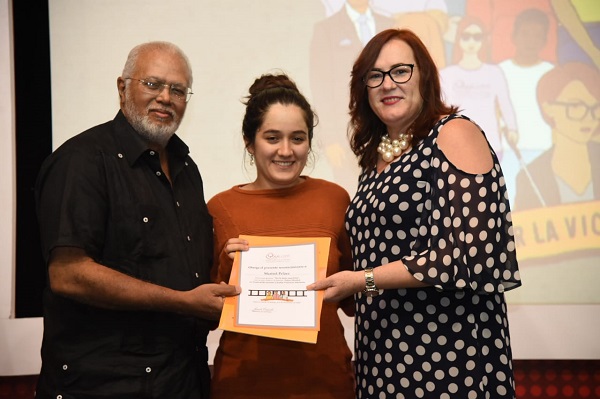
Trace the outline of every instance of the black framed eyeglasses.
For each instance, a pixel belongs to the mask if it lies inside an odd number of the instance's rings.
[[[191,88],[176,84],[169,84],[159,80],[150,78],[145,79],[141,79],[128,77],[124,79],[135,80],[141,83],[142,88],[146,93],[151,94],[157,96],[163,91],[165,87],[168,88],[170,96],[171,96],[178,101],[187,103],[190,99],[193,93]]]
[[[566,108],[566,114],[569,119],[578,121],[582,120],[589,114],[591,114],[593,120],[600,120],[600,103],[590,106],[582,102],[562,102],[556,101],[551,104],[562,106]]]
[[[413,72],[415,64],[406,64],[402,63],[396,65],[387,71],[383,71],[379,69],[373,69],[367,73],[363,80],[368,88],[375,88],[380,86],[384,81],[386,75],[388,75],[392,81],[398,84],[406,83],[411,79]]]

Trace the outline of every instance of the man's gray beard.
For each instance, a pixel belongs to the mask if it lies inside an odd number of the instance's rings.
[[[132,102],[126,100],[125,107],[126,114],[130,117],[129,122],[133,127],[143,138],[164,148],[168,143],[170,139],[176,131],[180,122],[176,117],[169,125],[157,125],[151,122],[147,115],[138,114]]]

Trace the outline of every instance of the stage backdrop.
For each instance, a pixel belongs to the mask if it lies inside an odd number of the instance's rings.
[[[523,287],[507,293],[514,354],[519,359],[600,359],[600,345],[595,337],[600,327],[600,295],[597,286],[600,275],[600,209],[598,200],[600,168],[591,161],[600,158],[598,81],[591,85],[567,85],[569,104],[555,102],[551,112],[562,113],[561,126],[574,135],[566,138],[544,120],[536,97],[537,83],[556,68],[587,65],[597,77],[600,60],[598,54],[600,3],[593,1],[492,0],[402,1],[371,0],[370,5],[375,32],[386,27],[407,27],[416,31],[426,43],[438,65],[447,101],[460,107],[481,126],[502,163],[511,199]],[[353,60],[362,47],[343,1],[309,0],[175,0],[168,2],[153,0],[51,0],[50,17],[53,130],[53,148],[87,128],[114,118],[118,108],[116,82],[131,47],[154,39],[174,42],[188,54],[194,71],[193,95],[178,134],[187,142],[203,176],[207,200],[216,193],[255,178],[243,149],[240,127],[244,109],[241,102],[252,82],[263,73],[283,71],[290,75],[313,104],[321,122],[315,132],[315,159],[305,172],[310,176],[334,180],[353,193],[358,171],[346,138],[348,83]],[[3,261],[0,268],[3,317],[10,320],[11,291],[13,232],[7,222],[2,227]],[[5,350],[16,353],[24,346],[38,348],[40,332],[29,333],[26,342],[18,342],[19,325],[3,319],[1,333],[14,338]],[[12,142],[10,100],[2,94],[2,163],[9,162]],[[19,366],[0,359],[0,374],[37,374],[35,358],[32,366]],[[11,204],[12,166],[7,163],[0,174],[5,204]],[[5,71],[6,49],[2,46],[2,82],[11,87]],[[219,334],[211,333],[210,350],[212,356]],[[347,337],[352,340],[351,320],[346,319]],[[517,148],[508,145],[508,136],[515,137]],[[42,328],[39,320],[32,320],[37,332]]]

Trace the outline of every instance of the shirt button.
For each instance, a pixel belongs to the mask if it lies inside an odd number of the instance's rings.
[[[152,150],[148,153],[153,156],[155,155],[155,151],[152,151]]]
[[[143,217],[143,221],[144,223],[148,223],[149,220],[148,217]]]
[[[196,278],[199,278],[199,274],[196,272],[195,274]]]
[[[186,166],[188,166],[188,162],[186,160],[185,165]]]
[[[191,239],[190,236],[187,236],[187,240],[188,242],[192,240]]]
[[[123,154],[119,153],[118,152],[118,156],[117,154],[118,158],[123,158]]]
[[[159,171],[157,171],[156,174],[157,176],[161,176],[163,174]]]
[[[60,394],[56,396],[56,399],[62,399],[63,398],[62,395],[60,395]]]
[[[180,204],[177,200],[176,202],[176,206],[179,207],[180,207]]]
[[[150,367],[146,367],[145,371],[148,373],[150,373],[152,371]]]
[[[63,371],[64,370],[67,370],[68,368],[68,364],[67,366],[66,364],[62,366]]]

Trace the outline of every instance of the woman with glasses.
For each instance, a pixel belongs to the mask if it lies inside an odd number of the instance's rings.
[[[519,210],[558,205],[563,203],[582,202],[600,199],[600,84],[600,74],[597,69],[582,63],[569,63],[554,68],[541,77],[537,89],[537,100],[544,119],[552,129],[553,146],[527,165],[527,172],[521,171],[517,176],[517,185],[515,201],[515,209]]]
[[[256,179],[250,183],[237,185],[213,197],[207,204],[213,218],[215,247],[213,274],[214,282],[229,281],[235,251],[248,250],[248,242],[237,238],[241,235],[300,237],[331,237],[327,269],[327,275],[352,267],[349,240],[344,227],[344,215],[350,200],[348,193],[337,184],[303,175],[303,171],[311,154],[315,118],[311,106],[286,74],[268,74],[256,79],[249,90],[242,127],[245,148],[250,157],[250,165],[256,167]],[[291,341],[227,331],[223,332],[215,355],[211,399],[244,399],[350,399],[354,398],[354,376],[351,360],[352,355],[344,335],[344,329],[337,312],[341,308],[349,316],[353,315],[354,306],[352,298],[342,302],[332,302],[323,305],[318,336],[316,344]],[[285,299],[286,292],[275,291],[268,294],[268,300]]]
[[[339,301],[351,295],[355,297],[355,354],[358,398],[514,398],[515,392],[506,304],[503,293],[520,285],[510,211],[500,165],[482,130],[467,117],[457,114],[457,107],[446,105],[442,100],[439,78],[435,64],[421,40],[409,30],[386,30],[375,36],[366,46],[354,64],[350,85],[351,146],[362,169],[357,192],[346,213],[346,227],[351,239],[354,271],[343,271],[310,285],[308,289],[325,290],[325,300]]]

